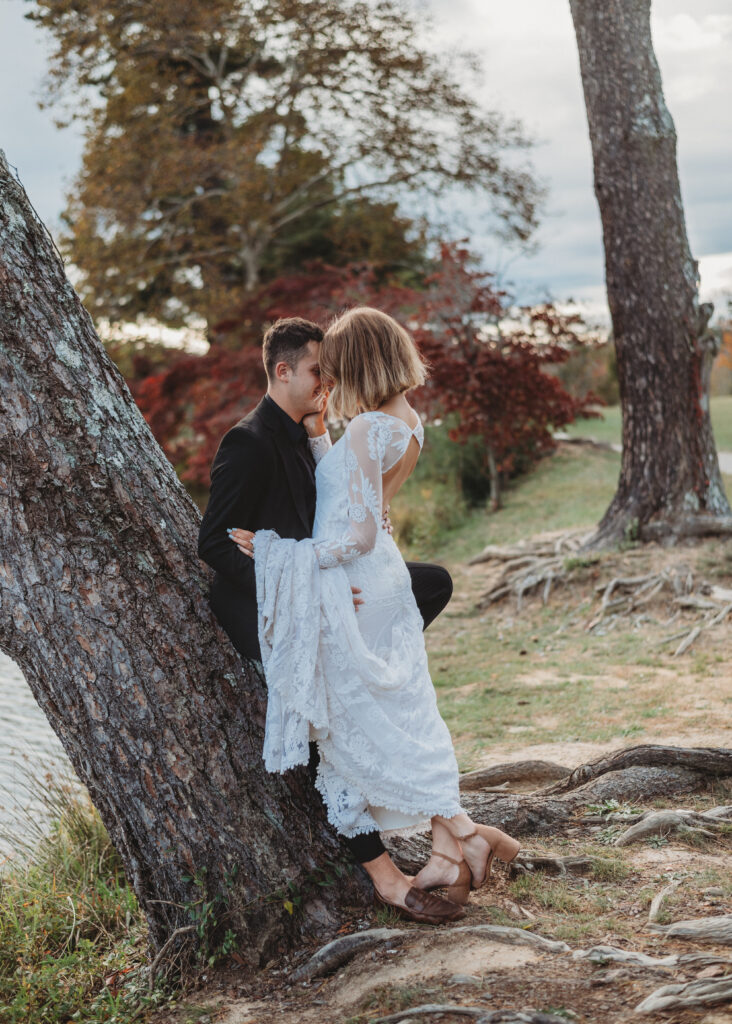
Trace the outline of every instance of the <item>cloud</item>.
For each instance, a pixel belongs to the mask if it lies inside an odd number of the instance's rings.
[[[678,13],[666,18],[657,8],[652,17],[652,25],[654,44],[659,53],[668,52],[696,52],[727,48],[732,34],[732,15],[707,15],[698,19],[688,13]]]
[[[430,37],[433,48],[465,48],[478,54],[484,67],[477,93],[486,107],[520,119],[539,142],[532,155],[536,172],[551,187],[548,207],[538,235],[540,248],[532,258],[506,251],[487,230],[487,218],[471,199],[465,220],[487,265],[501,267],[523,292],[525,301],[549,289],[560,298],[603,287],[603,257],[600,221],[594,193],[592,163],[577,52],[568,0],[417,0],[418,19],[435,21]],[[680,175],[692,250],[697,256],[732,251],[732,83],[728,57],[732,49],[732,17],[726,0],[654,0],[652,10],[652,28],[667,101],[677,128]],[[10,101],[0,105],[0,145],[17,169],[42,219],[54,226],[64,205],[64,190],[80,167],[82,139],[76,130],[57,131],[50,112],[37,110],[36,99],[46,67],[46,43],[39,29],[24,20],[26,0],[0,0],[0,90]]]
[[[45,39],[37,27],[24,19],[26,4],[21,0],[0,0],[2,8],[0,31],[0,91],[3,97],[12,97],[12,102],[0,103],[0,144],[11,166],[16,168],[30,199],[47,226],[55,229],[64,205],[64,194],[80,165],[82,144],[81,132],[75,127],[61,131],[53,124],[53,111],[41,111],[38,106],[43,78],[47,70],[47,56]]]

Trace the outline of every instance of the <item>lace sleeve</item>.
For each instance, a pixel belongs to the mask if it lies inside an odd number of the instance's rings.
[[[318,540],[313,544],[320,568],[328,568],[351,561],[371,551],[374,547],[382,519],[382,465],[390,433],[379,420],[362,414],[350,423],[344,435],[345,455],[345,466],[347,475],[349,507],[349,527],[339,539]]]
[[[308,444],[316,464],[320,461],[332,445],[331,439],[327,429],[324,434],[314,437],[308,438]]]

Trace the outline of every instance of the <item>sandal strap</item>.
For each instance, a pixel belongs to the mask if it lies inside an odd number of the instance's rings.
[[[464,862],[464,858],[460,860],[457,860],[446,854],[435,850],[431,850],[431,856],[439,857],[448,861],[455,865],[459,865]]]

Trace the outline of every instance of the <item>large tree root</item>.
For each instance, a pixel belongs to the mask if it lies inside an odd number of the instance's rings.
[[[466,1017],[475,1021],[479,1024],[566,1024],[566,1017],[531,1011],[502,1010],[490,1011],[484,1007],[464,1006],[449,1004],[423,1004],[423,1005],[371,1020],[371,1024],[389,1024],[438,1014]]]
[[[599,945],[586,950],[575,950],[572,955],[573,959],[588,959],[597,963],[616,962],[632,966],[647,968],[653,970],[665,970],[681,967],[703,968],[714,965],[722,964],[732,966],[732,962],[722,957],[699,954],[672,954],[665,957],[653,957],[638,951],[621,949],[611,946]]]
[[[384,945],[396,945],[411,937],[415,937],[415,931],[408,929],[368,929],[338,938],[320,949],[307,961],[290,974],[290,983],[304,982],[328,973],[349,960],[358,953]],[[506,944],[528,946],[544,952],[555,953],[567,953],[571,948],[564,942],[553,940],[523,929],[504,926],[482,924],[454,927],[435,933],[436,936],[454,935],[479,936],[492,941]]]
[[[678,1010],[703,1006],[710,1006],[732,1001],[732,975],[719,979],[702,979],[680,984],[669,984],[658,989],[645,998],[635,1009],[636,1013],[646,1014],[659,1012],[666,1013],[672,1010]]]
[[[538,872],[555,876],[584,875],[591,873],[596,858],[581,856],[550,856],[543,854],[533,854],[527,851],[521,851],[517,857],[510,865],[510,875],[532,874]]]
[[[647,801],[673,793],[678,795],[698,791],[706,786],[711,778],[732,777],[732,751],[718,748],[679,748],[649,745],[641,745],[616,752],[579,767],[565,778],[539,791],[528,794],[465,793],[462,802],[469,814],[478,821],[489,823],[517,836],[529,833],[544,834],[561,831],[587,805],[613,800],[619,803]],[[407,838],[391,837],[385,842],[400,867],[408,873],[416,873],[429,855],[429,838],[424,834]]]
[[[511,786],[550,782],[564,778],[571,774],[571,769],[551,762],[536,760],[510,762],[479,769],[463,774],[460,778],[460,792],[473,792],[503,785],[507,783]]]
[[[664,638],[662,644],[677,642],[673,656],[679,656],[687,651],[703,632],[723,622],[732,611],[732,591],[709,585],[704,579],[696,578],[688,566],[678,565],[638,575],[613,577],[595,587],[600,603],[586,625],[587,630],[591,631],[602,625],[612,629],[620,616],[630,617],[645,609],[656,599],[669,600],[673,621],[683,609],[701,612],[696,620]],[[578,564],[585,566],[601,559],[599,555],[583,554],[589,535],[573,529],[551,540],[540,539],[509,547],[488,546],[470,561],[470,565],[492,562],[501,567],[478,602],[477,608],[483,608],[509,597],[514,597],[520,611],[525,595],[539,591],[545,605],[554,587],[567,584]],[[722,532],[727,532],[727,526],[714,519],[717,526],[723,525]],[[604,562],[611,563],[613,559],[610,555]]]
[[[705,942],[732,946],[732,915],[719,915],[721,916],[680,921],[667,925],[649,924],[651,929],[662,934],[667,938],[684,939],[699,942]]]
[[[670,521],[658,521],[645,524],[640,528],[640,539],[645,542],[652,541],[675,543],[684,539],[698,538],[714,536],[729,536],[732,532],[732,516],[710,515],[693,515],[689,514]]]
[[[652,835],[667,836],[675,831],[688,835],[702,836],[706,838],[713,838],[732,821],[732,806],[720,806],[703,813],[685,809],[679,809],[648,812],[640,816],[635,824],[615,840],[614,845],[620,847],[644,840]]]
[[[398,943],[411,934],[408,930],[377,928],[355,933],[337,938],[321,948],[307,961],[292,972],[289,978],[290,983],[304,982],[328,973],[350,960],[355,955],[387,943]]]
[[[575,769],[564,779],[547,787],[543,792],[547,794],[564,793],[604,774],[638,766],[663,767],[679,767],[718,777],[732,776],[732,750],[724,748],[686,748],[648,744],[643,744],[630,747],[604,755]]]

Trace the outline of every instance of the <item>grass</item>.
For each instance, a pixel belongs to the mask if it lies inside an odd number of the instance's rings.
[[[541,461],[531,473],[512,482],[504,492],[502,508],[497,513],[487,514],[484,507],[467,508],[456,479],[449,480],[444,474],[435,482],[415,476],[410,479],[392,504],[391,512],[396,538],[407,558],[427,558],[439,555],[440,560],[451,562],[464,561],[488,544],[511,544],[540,531],[588,527],[599,521],[614,493],[620,468],[620,455],[613,452],[592,452],[590,458],[582,452],[564,450]],[[415,530],[415,519],[423,524]]]
[[[594,419],[580,420],[566,428],[568,433],[573,436],[594,438],[595,440],[620,445],[621,437],[621,417],[619,405],[602,409],[602,419]],[[716,396],[710,400],[712,422],[716,445],[719,451],[732,451],[732,396]]]
[[[19,856],[5,865],[0,881],[0,1021],[4,1024],[59,1024],[71,1021],[92,1024],[122,1024],[146,1006],[155,1006],[161,995],[149,997],[140,970],[147,962],[146,927],[134,895],[124,879],[121,863],[93,806],[77,786],[49,776],[31,780],[34,795],[44,806],[51,823],[47,832],[42,833],[36,819],[36,832],[20,844]]]
[[[662,728],[675,711],[668,699],[672,679],[692,676],[701,685],[723,676],[729,660],[724,650],[706,644],[693,649],[684,661],[671,659],[667,650],[654,643],[660,632],[626,625],[614,630],[585,628],[595,601],[594,585],[611,574],[605,560],[623,558],[623,573],[635,574],[634,552],[568,557],[564,568],[570,573],[571,590],[555,590],[550,604],[544,607],[534,599],[518,614],[514,602],[476,610],[486,573],[464,573],[463,565],[487,544],[508,545],[544,531],[588,528],[600,520],[615,491],[620,461],[619,453],[567,447],[540,462],[533,472],[511,484],[504,494],[504,506],[492,515],[481,508],[468,509],[458,496],[446,513],[446,491],[459,485],[441,459],[438,438],[437,483],[430,486],[430,477],[413,478],[391,507],[396,536],[407,559],[437,560],[449,566],[457,580],[454,600],[426,634],[431,669],[441,711],[453,735],[462,769],[472,768],[496,743],[515,747],[554,742],[605,742],[618,739],[641,743],[646,734]],[[708,542],[698,548],[698,572],[727,586],[732,572],[732,557],[722,542]],[[709,723],[707,709],[688,709],[684,726],[704,728]],[[419,532],[414,529],[415,518],[424,524]]]

